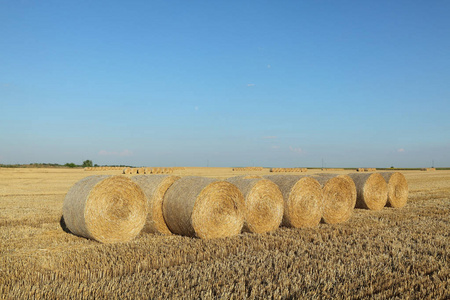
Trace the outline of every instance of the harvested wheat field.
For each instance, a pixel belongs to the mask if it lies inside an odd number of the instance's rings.
[[[378,211],[355,209],[350,219],[342,224],[321,224],[312,228],[279,228],[273,232],[262,234],[244,233],[228,238],[206,240],[175,235],[141,233],[129,242],[110,244],[104,244],[68,233],[61,219],[64,199],[70,188],[87,174],[83,169],[4,169],[0,173],[0,299],[42,298],[49,299],[86,298],[107,299],[161,298],[205,299],[280,298],[310,298],[383,299],[387,298],[414,299],[449,299],[450,292],[450,171],[423,172],[419,171],[403,171],[409,187],[408,203],[402,208],[385,207]],[[221,179],[236,175],[231,168],[181,168],[173,171],[178,176],[197,175]],[[120,175],[122,170],[91,171],[88,175]],[[269,175],[271,169],[263,169],[249,174]],[[321,172],[307,169],[306,175]],[[339,171],[340,175],[350,171]],[[122,175],[131,178],[132,174]]]

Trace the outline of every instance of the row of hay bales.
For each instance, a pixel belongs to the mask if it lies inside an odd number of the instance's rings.
[[[255,171],[261,171],[265,168],[261,167],[241,167],[237,168],[232,168],[232,171],[244,172]]]
[[[129,241],[141,232],[184,235],[205,239],[229,237],[244,231],[257,233],[270,232],[281,226],[299,228],[316,226],[321,222],[331,224],[341,223],[349,220],[355,207],[380,211],[385,206],[402,207],[406,204],[408,193],[408,186],[404,176],[396,171],[389,173],[355,173],[347,175],[336,175],[330,174],[309,176],[293,175],[269,175],[264,177],[253,175],[238,176],[222,180],[193,176],[182,177],[170,175],[140,175],[131,177],[98,175],[86,177],[75,184],[66,195],[63,207],[63,215],[66,226],[74,234],[106,243]]]
[[[295,172],[307,172],[307,168],[272,168],[271,167],[270,172],[278,173]]]
[[[436,168],[422,168],[421,171],[436,171]]]
[[[84,170],[87,171],[102,171],[117,170],[121,170],[124,168],[122,167],[113,167],[108,166],[104,167],[85,167]]]
[[[124,174],[130,174],[134,175],[139,174],[139,175],[150,174],[170,174],[174,172],[175,168],[170,168],[158,167],[154,168],[144,167],[146,168],[143,167],[139,168],[124,168],[122,172]]]
[[[376,168],[357,168],[356,171],[359,172],[375,172],[376,170]]]

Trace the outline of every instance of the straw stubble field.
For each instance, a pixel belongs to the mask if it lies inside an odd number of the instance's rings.
[[[63,230],[61,222],[63,200],[70,187],[79,180],[93,174],[119,174],[121,171],[96,171],[87,173],[81,170],[59,169],[0,169],[0,298],[8,299],[27,298],[119,298],[123,299],[146,298],[252,298],[386,298],[390,297],[442,299],[450,297],[450,258],[449,254],[450,210],[450,171],[423,172],[415,171],[404,172],[409,184],[410,194],[408,204],[400,209],[386,207],[379,211],[356,209],[348,222],[340,224],[320,224],[314,228],[297,229],[281,227],[274,232],[264,234],[244,233],[231,238],[207,240],[172,235],[168,236],[144,233],[128,243],[104,244],[72,235]],[[230,169],[207,168],[187,168],[172,175],[200,175],[224,179],[237,174]],[[248,173],[264,175],[265,170]],[[307,175],[318,172],[308,170]]]

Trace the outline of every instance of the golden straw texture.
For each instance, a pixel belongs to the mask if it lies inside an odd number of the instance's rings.
[[[245,231],[260,233],[268,232],[276,230],[280,226],[283,216],[284,205],[283,200],[283,196],[277,185],[271,181],[258,176],[247,175],[229,178],[226,180],[239,188],[245,199],[245,221],[243,229]]]
[[[384,172],[380,173],[386,181],[388,186],[388,195],[387,206],[398,208],[404,207],[406,205],[408,197],[408,184],[405,177],[402,173],[398,172]]]
[[[174,182],[180,178],[179,176],[159,175],[140,175],[132,177],[132,180],[140,186],[146,196],[148,213],[146,223],[142,231],[148,233],[152,233],[171,234],[171,232],[164,221],[162,204],[164,195],[168,189]]]
[[[163,202],[163,210],[164,218],[168,227],[172,233],[188,236],[196,236],[203,239],[207,239],[227,237],[236,235],[240,233],[244,223],[245,206],[245,202],[242,194],[237,187],[230,183],[225,181],[218,181],[214,179],[194,176],[188,176],[175,181],[165,194]]]
[[[140,232],[145,223],[147,212],[145,196],[142,190],[130,179],[124,176],[116,176],[98,175],[87,177],[77,182],[68,192],[64,200],[63,209],[63,215],[66,226],[72,233],[104,243],[124,242],[132,239]]]
[[[321,187],[318,181],[311,177],[303,176],[281,175],[269,175],[263,177],[277,184],[283,194],[284,206],[284,213],[282,223],[284,226],[297,228],[304,227],[312,227],[318,225],[322,217],[322,201],[323,195]]]
[[[356,208],[363,208],[373,210],[381,210],[385,206],[387,202],[388,192],[387,184],[384,178],[378,173],[350,173],[349,175],[354,182],[357,190],[357,199]]]
[[[323,194],[323,217],[322,219],[324,223],[333,224],[342,223],[348,221],[352,215],[356,204],[357,194],[356,187],[352,179],[346,175],[324,174],[322,175],[314,176],[322,186]]]

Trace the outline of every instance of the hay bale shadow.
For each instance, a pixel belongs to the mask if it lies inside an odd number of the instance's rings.
[[[73,234],[68,228],[66,225],[66,224],[64,220],[64,216],[61,216],[60,221],[60,223],[59,221],[60,225],[64,232],[68,233]]]

